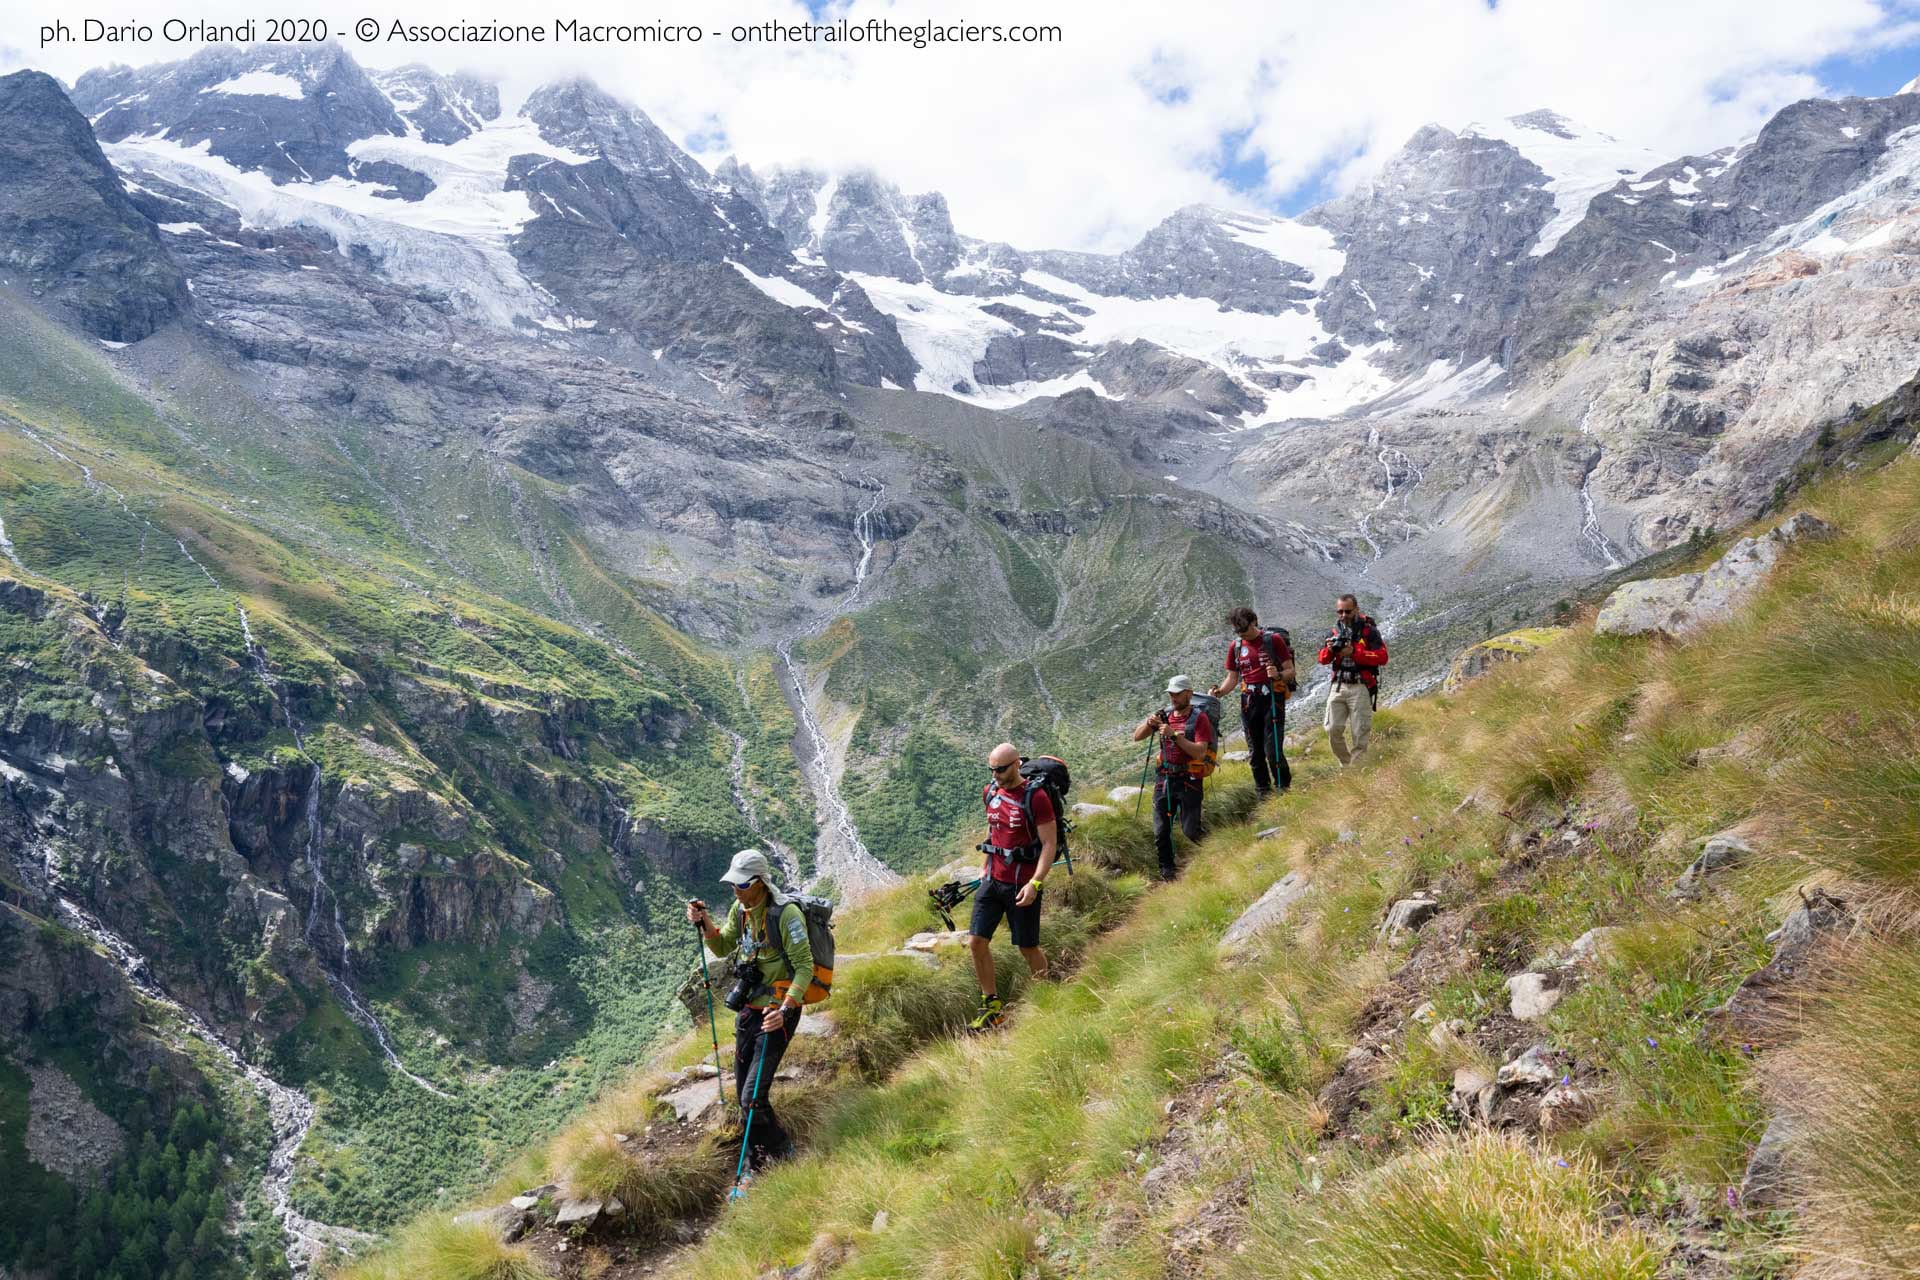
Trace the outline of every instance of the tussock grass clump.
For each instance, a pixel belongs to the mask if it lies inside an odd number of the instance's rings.
[[[1155,869],[1157,862],[1150,825],[1152,798],[1148,793],[1138,803],[1128,802],[1115,814],[1097,814],[1077,822],[1069,843],[1076,864],[1104,869],[1118,873],[1149,873]],[[1141,814],[1140,822],[1133,819],[1136,806]]]
[[[933,965],[903,956],[882,956],[857,966],[838,979],[832,1003],[842,1040],[850,1049],[861,1072],[871,1078],[885,1077],[922,1045],[936,1038],[961,1033],[978,1007],[979,989],[965,954],[960,952]],[[994,948],[999,991],[1004,1001],[1018,998],[1028,985],[1027,966],[1011,945],[1004,942]]]
[[[1300,1204],[1280,1199],[1252,1217],[1257,1247],[1248,1251],[1240,1275],[1298,1280],[1385,1280],[1389,1277],[1491,1276],[1509,1280],[1652,1280],[1659,1264],[1661,1249],[1633,1228],[1602,1225],[1602,1197],[1592,1166],[1584,1161],[1561,1162],[1516,1139],[1485,1133],[1458,1140],[1438,1139],[1327,1196]]]
[[[553,1162],[570,1194],[579,1199],[603,1200],[617,1197],[626,1208],[626,1226],[647,1232],[679,1217],[691,1216],[713,1202],[731,1181],[733,1148],[721,1136],[705,1137],[687,1146],[634,1147],[618,1142],[611,1132],[583,1127],[570,1130],[556,1146]]]
[[[1788,1149],[1798,1191],[1802,1239],[1810,1259],[1805,1275],[1816,1279],[1920,1275],[1920,1178],[1920,1062],[1920,949],[1909,943],[1863,945],[1842,964],[1807,1011],[1805,1037],[1767,1061],[1762,1072],[1770,1100],[1793,1121]]]
[[[456,1224],[449,1217],[434,1215],[420,1220],[400,1234],[389,1248],[333,1274],[335,1280],[549,1280],[549,1274],[524,1246],[504,1244],[486,1226]]]

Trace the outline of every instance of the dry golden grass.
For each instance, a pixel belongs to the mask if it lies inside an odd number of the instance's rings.
[[[1799,1193],[1799,1246],[1808,1259],[1806,1280],[1914,1276],[1920,1270],[1920,1087],[1920,945],[1882,941],[1858,946],[1827,979],[1800,1021],[1806,1033],[1790,1047],[1770,1057],[1763,1072],[1770,1104],[1792,1121],[1788,1150]]]

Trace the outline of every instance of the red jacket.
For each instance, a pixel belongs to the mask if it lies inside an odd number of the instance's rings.
[[[1333,676],[1335,684],[1359,682],[1371,690],[1377,688],[1378,669],[1388,663],[1387,647],[1373,619],[1366,615],[1357,615],[1353,624],[1356,634],[1353,652],[1347,659],[1337,662],[1333,657],[1333,641],[1337,633],[1331,631],[1319,651],[1317,660],[1321,664],[1333,667]]]

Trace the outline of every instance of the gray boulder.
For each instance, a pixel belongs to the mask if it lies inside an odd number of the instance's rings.
[[[1417,896],[1395,902],[1389,909],[1379,931],[1379,940],[1393,942],[1417,930],[1439,911],[1438,900],[1423,896]]]
[[[723,1088],[715,1079],[693,1081],[658,1095],[659,1100],[672,1108],[677,1120],[682,1123],[693,1123],[702,1121],[723,1110]]]
[[[1558,989],[1548,986],[1546,975],[1528,972],[1510,977],[1506,983],[1509,992],[1512,1016],[1522,1021],[1532,1022],[1542,1020],[1557,1005],[1563,993]]]
[[[1749,975],[1717,1013],[1738,1035],[1756,1042],[1769,1042],[1777,1031],[1781,1006],[1789,999],[1790,991],[1809,974],[1826,939],[1850,926],[1854,918],[1845,903],[1818,888],[1802,898],[1801,905],[1790,912],[1781,927],[1767,936],[1775,951],[1769,962]]]
[[[1520,1055],[1502,1066],[1495,1076],[1495,1083],[1505,1088],[1529,1086],[1545,1089],[1559,1079],[1563,1073],[1555,1058],[1555,1050],[1544,1044],[1535,1044]]]
[[[1759,588],[1786,548],[1795,543],[1827,537],[1835,532],[1831,525],[1803,511],[1765,535],[1743,539],[1704,572],[1627,583],[1608,598],[1596,622],[1596,633],[1606,635],[1662,634],[1670,638],[1681,638],[1709,624],[1725,621]]]
[[[1622,930],[1617,927],[1603,926],[1588,931],[1575,940],[1568,952],[1567,964],[1592,964],[1605,957],[1610,951],[1614,939]]]
[[[1774,1208],[1782,1204],[1791,1186],[1789,1155],[1795,1132],[1794,1123],[1785,1115],[1774,1115],[1770,1120],[1748,1163],[1741,1182],[1740,1199],[1748,1210]]]
[[[1745,838],[1732,829],[1712,835],[1705,840],[1700,853],[1668,893],[1670,897],[1683,900],[1695,898],[1703,891],[1710,873],[1738,865],[1754,855],[1755,850]]]
[[[1228,928],[1219,945],[1221,956],[1231,962],[1247,958],[1257,940],[1270,930],[1285,922],[1291,910],[1308,892],[1310,884],[1301,872],[1291,871],[1279,879]]]
[[[531,1222],[534,1200],[523,1207],[519,1202],[527,1197],[516,1197],[513,1201],[490,1207],[457,1214],[452,1220],[458,1225],[477,1225],[487,1229],[503,1242],[514,1242],[524,1234]]]

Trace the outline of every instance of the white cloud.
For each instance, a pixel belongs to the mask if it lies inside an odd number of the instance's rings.
[[[710,164],[731,150],[754,164],[808,161],[828,167],[870,165],[909,190],[942,189],[962,231],[1031,247],[1121,248],[1174,207],[1193,201],[1246,205],[1213,176],[1224,134],[1240,134],[1269,164],[1271,201],[1317,178],[1343,186],[1373,170],[1424,122],[1457,126],[1545,107],[1668,155],[1707,150],[1749,135],[1779,106],[1821,90],[1812,68],[1833,55],[1870,51],[1912,37],[1910,0],[1499,0],[1383,0],[1341,5],[1224,0],[1180,7],[1134,0],[841,0],[828,15],[901,22],[1058,23],[1062,44],[935,47],[738,44],[724,37],[733,24],[808,20],[796,0],[657,0],[647,17],[696,23],[709,34],[698,46],[408,46],[345,44],[367,66],[417,60],[502,76],[513,99],[552,75],[581,71],[644,109]],[[29,47],[39,26],[70,15],[62,0],[19,0],[0,48],[0,71],[31,64],[70,80],[94,64],[184,57],[191,46]],[[453,0],[418,0],[401,8],[365,7],[354,14],[418,22],[467,18],[476,11]],[[635,11],[612,0],[580,0],[567,11],[584,21],[631,21]],[[194,18],[229,22],[258,10],[249,0],[196,0]],[[521,2],[487,8],[500,21],[551,19],[555,7]]]

